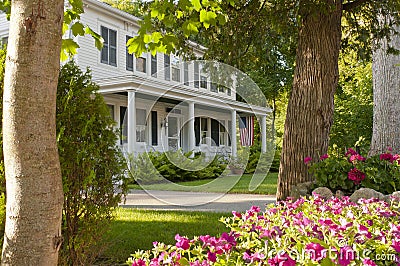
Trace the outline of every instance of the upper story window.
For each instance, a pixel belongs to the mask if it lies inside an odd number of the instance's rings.
[[[104,40],[103,47],[101,51],[101,63],[103,63],[114,66],[117,66],[117,32],[106,27],[102,26],[101,27],[101,35]]]
[[[156,55],[152,56],[154,55],[151,55],[151,76],[153,77],[157,77],[157,53]]]
[[[146,68],[147,60],[145,56],[146,55],[142,55],[141,57],[136,58],[136,71],[137,71],[141,72],[146,73]]]
[[[133,71],[133,62],[134,58],[133,54],[130,54],[127,46],[126,48],[126,70],[131,71]],[[128,42],[128,40],[132,38],[132,37],[127,35],[126,38],[126,42]]]
[[[184,62],[184,85],[189,86],[189,72],[188,63],[186,62]]]
[[[199,72],[200,74],[199,69],[200,69],[199,66],[199,62],[195,61],[194,64],[194,86],[195,88],[199,88],[200,86],[200,77]]]
[[[210,85],[210,91],[213,92],[218,92],[218,87],[216,83],[211,82]]]
[[[170,80],[170,56],[166,54],[164,54],[164,74],[165,80]]]
[[[178,82],[180,82],[180,70],[179,66],[180,62],[179,57],[175,56],[172,56],[171,64],[172,66],[172,80]]]

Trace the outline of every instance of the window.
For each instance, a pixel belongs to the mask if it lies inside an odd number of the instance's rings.
[[[189,86],[189,76],[188,63],[186,62],[184,62],[184,85]]]
[[[223,120],[219,121],[219,144],[222,145],[226,145],[226,138],[227,134],[225,126],[225,122],[226,121]]]
[[[145,56],[141,56],[141,57],[136,58],[136,71],[146,73],[146,61],[147,61]]]
[[[207,89],[207,77],[204,76],[200,76],[200,87],[206,89]]]
[[[231,96],[232,92],[231,94],[231,89],[229,88],[227,88],[227,92],[228,96]]]
[[[218,91],[221,93],[225,93],[225,91],[226,91],[224,86],[220,85],[218,87]]]
[[[136,109],[136,142],[146,142],[146,110],[144,109]]]
[[[218,88],[216,84],[212,82],[210,84],[210,91],[213,92],[218,92]]]
[[[194,63],[194,86],[195,88],[199,88],[200,86],[199,87],[200,82],[199,69],[199,64],[196,60]]]
[[[180,82],[180,74],[179,61],[179,57],[175,56],[172,56],[171,64],[172,66],[172,80],[178,82]]]
[[[154,55],[151,55],[151,76],[153,77],[157,77],[157,53],[156,55],[152,56]]]
[[[116,50],[117,44],[117,32],[113,30],[106,28],[108,27],[101,26],[101,35],[104,40],[103,47],[101,51],[101,63],[108,64],[108,65],[117,66],[117,60],[116,62],[117,52],[117,48]]]
[[[133,71],[133,61],[134,57],[133,54],[130,54],[127,46],[126,48],[126,70],[131,71]],[[132,37],[127,35],[126,38],[126,42],[128,42],[128,40],[132,38]]]
[[[170,80],[170,56],[166,54],[164,54],[164,70],[165,80]]]

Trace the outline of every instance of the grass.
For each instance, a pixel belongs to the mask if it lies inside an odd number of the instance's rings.
[[[141,186],[139,185],[130,185],[129,188],[134,189],[159,190],[181,191],[204,192],[222,192],[235,193],[254,194],[258,194],[275,195],[277,190],[277,183],[278,173],[269,173],[262,182],[256,189],[252,191],[249,189],[249,185],[252,178],[252,174],[245,174],[242,176],[226,176],[215,179],[208,179],[175,183],[170,182],[166,183],[154,184]],[[263,175],[257,175],[256,178],[263,178]]]
[[[151,249],[153,240],[169,244],[175,244],[174,236],[178,234],[192,238],[195,236],[208,234],[216,236],[227,230],[224,224],[218,221],[221,216],[229,216],[232,214],[178,211],[155,211],[117,208],[116,213],[116,218],[112,223],[110,232],[105,235],[104,239],[106,248],[96,265],[123,265],[130,255],[139,249]]]

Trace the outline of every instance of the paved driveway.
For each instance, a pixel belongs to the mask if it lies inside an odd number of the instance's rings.
[[[153,190],[143,191],[145,190],[131,190],[127,196],[125,202],[121,204],[122,207],[143,209],[164,210],[176,210],[199,211],[224,212],[232,212],[233,210],[242,212],[254,205],[264,208],[266,204],[272,203],[276,200],[275,196],[267,195],[239,194],[206,193],[198,192],[157,191]]]

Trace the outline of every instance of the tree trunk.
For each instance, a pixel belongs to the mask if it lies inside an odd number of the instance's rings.
[[[303,161],[306,156],[315,159],[327,152],[330,128],[333,120],[333,107],[334,94],[338,81],[338,57],[340,48],[342,7],[341,0],[325,0],[326,5],[333,5],[332,10],[323,11],[318,9],[311,13],[302,15],[302,25],[299,33],[293,87],[288,105],[284,131],[284,136],[278,183],[277,199],[282,200],[288,197],[292,186],[302,182],[311,181],[312,177],[309,175],[307,166]]]
[[[6,210],[6,223],[1,265],[57,265],[58,251],[61,241],[61,220],[63,199],[61,175],[56,140],[55,112],[57,84],[60,64],[59,62],[62,32],[63,14],[63,0],[13,0],[5,74],[4,93],[3,133],[7,199]]]
[[[389,46],[400,49],[400,35],[392,35],[390,43],[386,38],[379,41],[381,47],[373,52],[373,61],[372,65],[373,79],[373,98],[374,102],[373,117],[373,131],[371,145],[369,155],[370,156],[386,152],[389,147],[393,149],[393,152],[400,153],[400,131],[399,127],[400,123],[400,68],[399,64],[400,62],[400,56],[386,53]],[[400,27],[395,29],[399,31]]]

